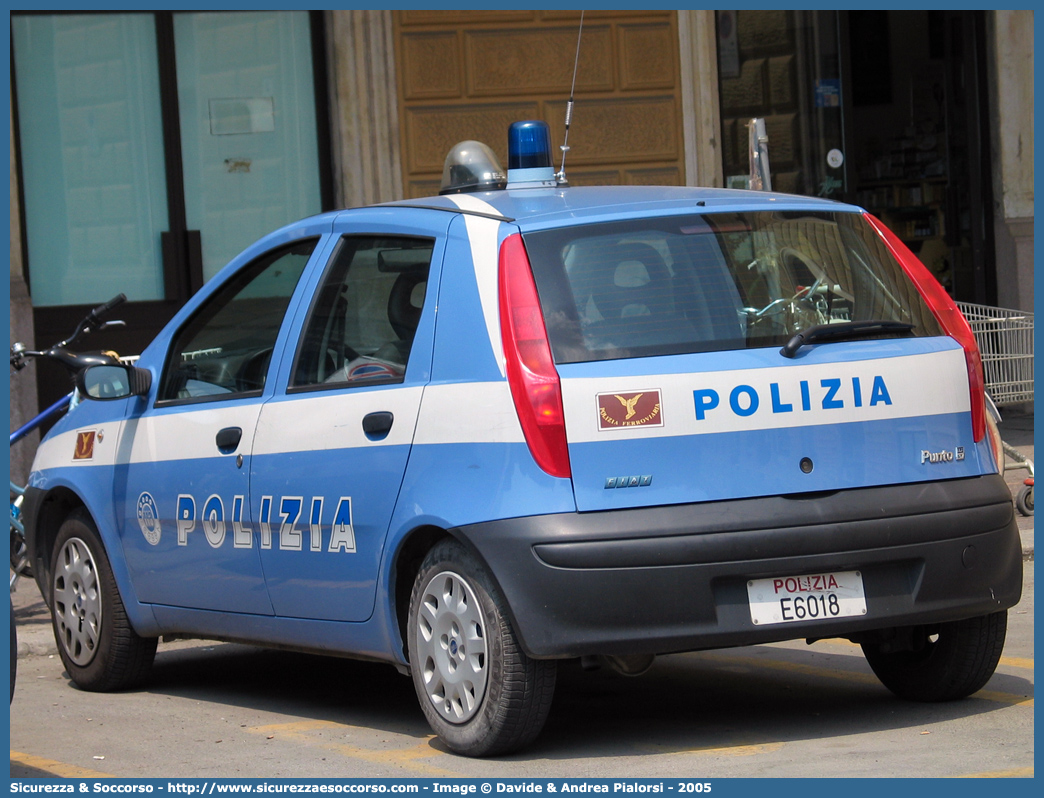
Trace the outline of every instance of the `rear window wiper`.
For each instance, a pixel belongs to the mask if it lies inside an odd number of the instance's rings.
[[[836,340],[849,340],[864,337],[893,334],[900,335],[909,333],[915,325],[905,322],[882,320],[866,320],[814,326],[801,331],[792,336],[779,352],[784,356],[793,359],[801,347],[821,341]]]

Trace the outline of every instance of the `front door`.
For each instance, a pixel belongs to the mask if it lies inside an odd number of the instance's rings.
[[[175,334],[166,355],[153,406],[127,419],[121,439],[115,494],[117,505],[122,507],[120,533],[131,577],[142,602],[190,608],[259,614],[272,614],[249,506],[250,454],[254,431],[261,409],[273,350],[292,296],[318,239],[310,238],[280,247],[256,259],[227,280]]]

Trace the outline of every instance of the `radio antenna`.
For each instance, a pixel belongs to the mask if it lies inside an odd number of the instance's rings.
[[[568,145],[568,138],[574,104],[575,85],[578,66],[584,14],[582,9],[579,25],[575,60],[569,99],[566,106],[564,142],[560,147],[562,154],[561,168],[556,176],[556,180],[559,185],[568,186],[565,170],[566,153],[570,149]]]

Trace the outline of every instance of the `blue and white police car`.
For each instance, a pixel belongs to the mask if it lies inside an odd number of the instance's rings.
[[[115,690],[145,678],[161,635],[248,642],[383,661],[409,672],[431,728],[456,752],[485,756],[517,749],[536,738],[550,709],[558,659],[579,658],[639,674],[657,654],[795,639],[846,638],[859,644],[882,683],[902,698],[933,701],[967,697],[990,679],[1004,646],[1007,610],[1021,598],[1021,549],[1009,493],[998,471],[1000,442],[986,412],[979,354],[969,328],[946,294],[900,240],[860,208],[801,196],[697,188],[567,187],[555,175],[543,123],[513,125],[507,178],[475,142],[462,143],[446,162],[446,188],[440,196],[327,213],[280,229],[243,252],[182,309],[133,366],[98,365],[78,376],[84,400],[54,427],[38,449],[25,504],[28,547],[69,676],[83,690]]]

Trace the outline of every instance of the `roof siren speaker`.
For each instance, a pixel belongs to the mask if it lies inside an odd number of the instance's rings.
[[[450,151],[445,159],[439,195],[447,194],[500,190],[507,186],[507,178],[494,152],[485,144],[472,140],[458,142]]]

